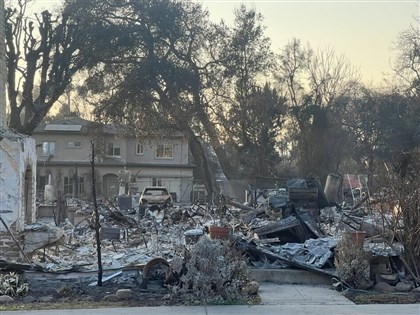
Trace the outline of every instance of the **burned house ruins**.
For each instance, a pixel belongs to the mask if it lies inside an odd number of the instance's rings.
[[[25,135],[14,132],[7,127],[6,120],[6,99],[5,95],[6,79],[5,40],[5,30],[4,9],[0,12],[0,116],[0,216],[1,220],[0,229],[0,248],[5,257],[17,258],[21,254],[16,246],[16,242],[20,242],[20,236],[24,229],[24,224],[29,224],[34,222],[36,217],[35,196],[36,178],[36,159],[35,144],[34,140]],[[4,1],[1,0],[0,7],[4,8]]]

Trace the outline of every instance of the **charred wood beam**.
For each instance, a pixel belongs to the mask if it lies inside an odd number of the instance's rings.
[[[232,206],[239,208],[243,210],[250,211],[255,211],[255,208],[251,207],[245,205],[232,200],[228,198],[225,198],[225,203]]]
[[[309,238],[308,233],[302,225],[300,221],[295,216],[291,216],[280,220],[275,223],[264,226],[255,230],[255,234],[256,232],[259,237],[267,237],[268,235],[272,235],[281,233],[286,232],[290,232],[294,237],[298,241],[303,242]]]

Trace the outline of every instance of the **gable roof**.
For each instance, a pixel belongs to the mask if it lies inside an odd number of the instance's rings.
[[[48,133],[65,134],[69,134],[90,133],[96,128],[100,127],[103,134],[114,135],[127,135],[127,130],[128,133],[133,132],[132,127],[130,130],[130,126],[126,125],[117,126],[110,124],[105,124],[100,126],[98,123],[75,116],[67,116],[63,119],[59,119],[46,123],[41,124],[36,127],[33,133],[36,134]],[[184,135],[180,132],[171,130],[171,132],[165,133],[164,137],[169,138],[184,138]],[[157,133],[153,135],[149,134],[146,136],[147,138],[156,137],[160,134]]]
[[[45,123],[39,125],[35,128],[34,133],[46,133],[44,132],[53,133],[85,133],[92,130],[97,124],[95,122],[84,119],[77,116],[68,116],[62,119],[55,120],[51,122]],[[117,133],[117,129],[110,125],[102,125],[102,133],[115,134]]]

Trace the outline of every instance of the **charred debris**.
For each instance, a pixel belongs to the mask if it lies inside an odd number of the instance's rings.
[[[156,265],[169,270],[173,257],[181,255],[188,256],[188,251],[202,238],[220,239],[241,252],[249,268],[298,268],[330,277],[336,287],[369,289],[384,283],[389,286],[385,290],[394,291],[398,284],[407,292],[420,285],[406,269],[401,259],[404,247],[394,239],[384,220],[384,216],[392,216],[394,209],[391,202],[386,212],[377,210],[378,197],[370,195],[361,177],[346,178],[331,173],[324,189],[317,178],[292,179],[287,182],[287,187],[252,191],[253,199],[248,203],[240,203],[226,196],[221,196],[219,205],[199,204],[166,206],[133,206],[139,201],[131,200],[131,196],[119,196],[115,202],[105,199],[98,199],[103,269],[106,281],[126,270],[134,270],[143,276],[142,286],[147,289],[147,282],[151,268]],[[24,258],[19,261],[0,261],[0,267],[3,272],[11,271],[54,274],[59,277],[69,273],[91,273],[98,270],[95,238],[94,205],[86,201],[72,198],[42,209],[36,224],[26,226],[21,251]],[[367,261],[356,277],[356,268],[345,265],[343,240],[346,236]],[[166,272],[167,281],[174,275]],[[353,263],[358,260],[348,257]]]

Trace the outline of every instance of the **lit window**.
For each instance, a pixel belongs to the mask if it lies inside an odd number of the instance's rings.
[[[110,156],[120,156],[120,146],[116,144],[112,143],[108,143],[107,146],[107,155]]]
[[[139,143],[137,143],[136,148],[136,155],[143,155],[144,151],[143,144]]]
[[[56,154],[56,143],[54,142],[50,142],[46,141],[42,143],[42,155],[45,156],[55,156]]]
[[[156,157],[159,158],[172,158],[173,156],[173,147],[174,146],[170,145],[159,144],[158,146],[157,144]]]

